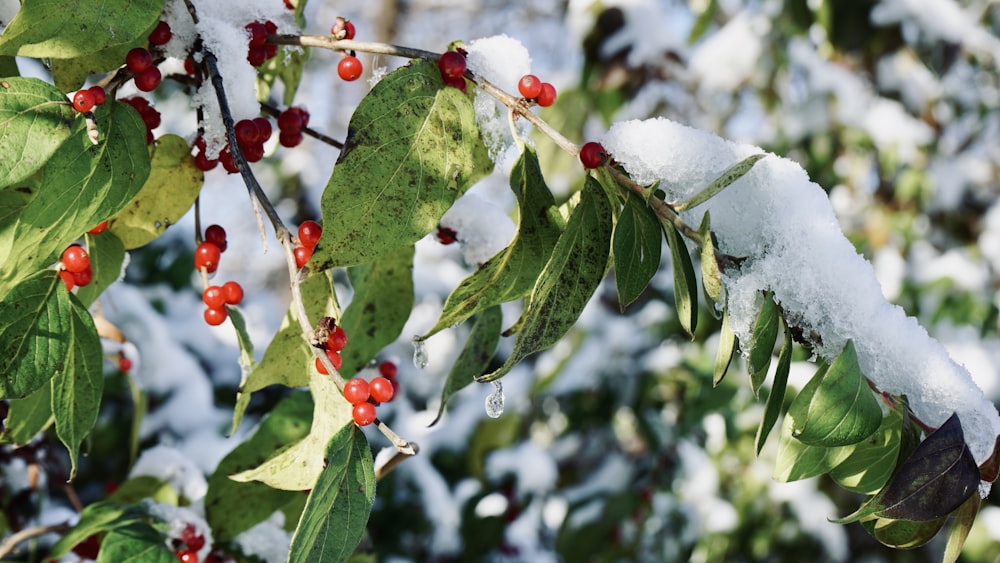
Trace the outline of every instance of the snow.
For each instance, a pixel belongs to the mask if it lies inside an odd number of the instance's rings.
[[[236,536],[232,541],[245,554],[253,554],[262,561],[269,562],[279,562],[287,559],[292,537],[292,534],[284,529],[285,520],[284,513],[277,511],[267,519]]]
[[[506,211],[482,197],[472,193],[467,193],[458,199],[440,219],[440,225],[453,230],[457,233],[456,239],[462,248],[465,262],[472,265],[482,264],[509,244],[516,230],[515,224],[508,216]]]
[[[157,445],[142,451],[129,473],[129,477],[151,476],[166,482],[180,495],[191,501],[201,500],[207,492],[207,482],[200,468],[178,450],[169,446]]]
[[[977,462],[983,462],[992,452],[996,436],[1000,433],[1000,416],[973,381],[968,371],[950,359],[945,349],[900,308],[885,301],[871,264],[859,255],[841,231],[825,193],[794,162],[769,154],[741,179],[706,204],[682,214],[689,224],[698,224],[705,211],[711,212],[712,226],[723,252],[748,259],[740,268],[726,271],[724,279],[733,330],[748,350],[752,345],[752,329],[764,290],[772,289],[791,323],[820,336],[812,342],[820,357],[830,360],[837,356],[849,339],[855,342],[862,370],[880,390],[908,396],[915,414],[926,423],[937,427],[956,411],[962,422],[968,444]],[[762,149],[728,142],[714,135],[661,118],[616,123],[600,141],[639,183],[648,184],[660,180],[668,201],[680,201],[694,194],[729,166]]]
[[[689,61],[689,68],[701,86],[710,90],[733,91],[750,79],[756,70],[764,45],[762,40],[770,28],[770,21],[762,14],[751,14],[742,12],[726,23],[718,32],[711,35],[694,50]]]
[[[504,91],[517,95],[517,84],[521,77],[531,72],[531,58],[528,51],[521,42],[505,34],[473,40],[466,45],[468,69]],[[477,88],[473,103],[477,120],[490,155],[495,162],[500,160],[513,145],[514,140],[509,119],[510,111],[502,103]],[[525,137],[528,130],[526,122],[522,120],[515,125],[520,137]]]

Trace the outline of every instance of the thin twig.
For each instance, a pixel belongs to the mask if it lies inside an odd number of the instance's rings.
[[[407,453],[397,448],[396,452],[388,460],[381,464],[377,463],[374,471],[376,480],[379,481],[383,478],[393,469],[408,457],[412,456],[420,451],[416,443],[410,442],[409,445],[411,449]],[[382,423],[377,418],[376,423]]]
[[[678,230],[682,234],[693,241],[701,248],[703,241],[701,234],[696,230],[687,225],[679,215],[665,202],[655,197],[649,197],[648,203],[660,219],[672,223]],[[644,198],[646,197],[645,188],[614,167],[607,165],[607,169],[618,184],[622,187]]]
[[[343,149],[344,145],[343,143],[321,132],[304,125],[301,130],[304,133],[320,141],[330,145],[338,149]],[[263,112],[273,117],[278,118],[281,113],[281,110],[275,107],[265,103],[260,105]]]
[[[40,526],[23,529],[14,533],[3,540],[0,544],[0,560],[11,554],[19,544],[29,539],[43,535],[47,533],[64,533],[68,531],[72,528],[68,523],[63,523],[44,526]]]

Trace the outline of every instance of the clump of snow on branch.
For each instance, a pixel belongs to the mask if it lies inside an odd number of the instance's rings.
[[[790,323],[805,330],[821,358],[836,358],[848,340],[854,340],[863,372],[880,390],[906,395],[915,414],[928,425],[939,426],[955,411],[960,417],[968,445],[978,463],[984,461],[992,452],[1000,427],[1000,416],[973,381],[968,371],[951,360],[945,349],[899,307],[886,302],[870,263],[860,256],[841,231],[825,192],[795,162],[769,154],[741,179],[707,203],[683,214],[689,224],[698,224],[705,212],[711,212],[711,222],[722,252],[747,259],[739,268],[724,272],[732,328],[748,350],[752,342],[752,331],[764,290],[773,290]],[[686,199],[708,184],[729,166],[762,150],[750,145],[739,145],[663,118],[617,123],[600,141],[637,181],[647,185],[659,180],[669,202]]]
[[[455,202],[451,208],[440,219],[441,226],[454,230],[457,234],[457,240],[461,244],[465,261],[471,265],[482,264],[506,246],[514,235],[515,226],[504,210],[483,198],[473,194],[465,194]]]
[[[518,40],[503,34],[471,41],[466,47],[468,68],[477,76],[483,78],[503,90],[516,95],[518,82],[523,75],[531,73],[531,58],[529,52]],[[513,145],[514,140],[509,123],[510,110],[494,98],[477,88],[474,100],[475,113],[491,158],[496,162]],[[521,137],[526,136],[529,127],[523,119],[516,123]]]

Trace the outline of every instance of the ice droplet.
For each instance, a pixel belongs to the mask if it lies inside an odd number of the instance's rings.
[[[412,341],[414,346],[413,361],[414,366],[420,369],[426,368],[428,361],[428,357],[425,342],[417,336],[415,336]]]
[[[502,384],[498,381],[493,381],[494,391],[488,395],[485,401],[486,414],[491,418],[498,418],[503,414],[504,408],[504,396]]]

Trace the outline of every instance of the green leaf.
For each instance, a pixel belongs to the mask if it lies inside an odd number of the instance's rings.
[[[862,525],[873,537],[886,546],[898,549],[912,549],[923,545],[930,541],[940,530],[944,525],[947,519],[943,517],[935,520],[919,522],[906,520],[897,520],[882,518],[863,521]]]
[[[340,371],[342,377],[349,378],[361,369],[385,347],[397,339],[410,315],[414,302],[414,292],[412,271],[414,251],[414,246],[407,246],[391,252],[373,263],[351,267],[348,271],[355,293],[339,322],[349,339],[349,343],[342,352],[343,366]]]
[[[287,46],[280,46],[278,55],[266,61],[258,70],[257,90],[258,98],[261,102],[267,102],[270,96],[271,90],[276,81],[280,79],[284,86],[282,97],[282,104],[289,107],[294,103],[296,93],[302,78],[304,67],[309,57],[309,50]]]
[[[320,202],[325,228],[310,263],[314,271],[375,261],[385,255],[412,244],[435,229],[440,218],[458,197],[493,168],[479,134],[471,101],[457,89],[443,86],[440,71],[433,62],[416,60],[384,77],[360,103],[351,119],[345,144]]]
[[[131,44],[144,37],[158,20],[164,6],[164,0],[103,0],[97,4],[87,0],[33,0],[24,4],[0,37],[0,54],[39,58],[69,58],[87,55],[113,46]]]
[[[718,306],[722,301],[722,286],[721,273],[716,256],[716,243],[714,235],[710,229],[710,215],[707,210],[698,229],[702,239],[701,254],[700,259],[703,288],[709,304],[707,308],[717,318],[719,317]]]
[[[254,468],[242,471],[230,477],[239,482],[258,481],[277,489],[292,491],[312,489],[324,467],[324,460],[316,452],[323,451],[334,435],[338,433],[344,426],[353,425],[352,407],[330,378],[311,369],[310,388],[314,403],[313,420],[308,435],[300,441]]]
[[[704,8],[698,15],[687,39],[688,45],[692,45],[698,41],[711,26],[718,10],[718,0],[709,0],[707,5],[703,4]]]
[[[347,560],[365,535],[367,523],[374,499],[376,486],[372,453],[363,432],[352,423],[343,427],[330,441],[325,450],[325,466],[310,494],[292,540],[288,559],[289,563],[322,561],[333,563]]]
[[[841,486],[851,491],[866,494],[873,494],[880,490],[889,479],[897,465],[903,419],[900,409],[892,409],[884,417],[878,430],[863,441],[858,443],[851,454],[839,464],[829,471],[830,476]]]
[[[142,475],[128,479],[120,484],[107,498],[108,502],[123,504],[139,503],[146,499],[151,499],[162,504],[177,505],[179,500],[177,492],[167,483],[157,478],[147,475]]]
[[[109,531],[102,540],[96,563],[176,563],[177,557],[174,552],[167,548],[162,535],[146,523],[132,523]]]
[[[796,438],[806,444],[828,446],[840,446],[858,443],[873,434],[882,423],[882,412],[860,369],[853,342],[848,340],[844,350],[820,378],[820,384],[808,399],[804,418],[800,418],[793,430]],[[807,399],[803,393],[795,399],[804,403]]]
[[[462,281],[450,295],[436,324],[422,339],[428,338],[441,330],[459,324],[474,314],[496,305],[523,297],[531,291],[559,238],[564,221],[558,216],[553,197],[544,181],[535,152],[528,146],[512,169],[510,185],[517,199],[520,221],[517,233],[511,243]]]
[[[45,430],[53,422],[52,411],[52,385],[43,385],[23,399],[10,399],[9,404],[9,410],[6,423],[5,434],[13,440],[15,444],[22,445],[26,444],[39,433]]]
[[[267,518],[277,510],[301,500],[302,492],[279,490],[258,482],[239,482],[232,480],[229,476],[255,467],[261,460],[301,440],[308,435],[313,415],[313,404],[308,392],[296,391],[277,403],[250,438],[238,446],[221,460],[208,481],[208,490],[204,501],[206,517],[216,541],[226,542]]]
[[[657,271],[660,263],[662,237],[659,219],[650,207],[636,194],[631,192],[615,226],[613,244],[616,284],[619,297],[620,309],[624,312],[625,308],[639,297]]]
[[[490,363],[496,351],[502,328],[502,313],[499,306],[494,306],[480,313],[476,318],[465,346],[459,356],[453,364],[442,392],[440,404],[436,417],[428,426],[432,426],[440,420],[449,398],[461,389],[473,382],[488,369]]]
[[[246,378],[253,369],[255,364],[254,357],[254,346],[246,327],[246,323],[239,309],[234,306],[226,305],[228,316],[231,321],[237,336],[237,341],[240,352],[238,360],[242,374],[242,378]]]
[[[204,173],[195,166],[188,144],[183,138],[168,134],[159,137],[152,151],[149,176],[133,202],[110,221],[108,230],[122,240],[126,249],[138,248],[147,244],[159,236],[170,226],[177,222],[192,206],[204,183]]]
[[[707,201],[722,191],[734,182],[743,176],[752,169],[755,164],[766,155],[764,154],[755,154],[744,159],[725,170],[717,179],[712,182],[701,191],[685,201],[671,205],[675,211],[680,212],[693,208]]]
[[[751,389],[756,397],[760,387],[766,378],[778,332],[780,315],[775,302],[773,292],[769,290],[764,297],[762,308],[757,317],[752,337],[753,341],[747,364],[750,377]]]
[[[670,249],[673,271],[675,305],[680,323],[687,334],[693,338],[697,323],[698,311],[698,285],[690,255],[683,239],[675,226],[668,222],[663,222],[662,226]]]
[[[62,91],[39,79],[11,77],[0,80],[0,156],[0,189],[13,186],[40,170],[63,142],[71,136],[75,124],[83,119],[69,103],[66,96]]]
[[[20,279],[55,262],[64,248],[102,220],[116,214],[138,193],[149,173],[148,153],[145,142],[146,128],[137,112],[126,104],[115,102],[97,108],[94,112],[101,131],[102,140],[96,146],[90,142],[82,118],[75,122],[72,136],[62,144],[39,173],[39,185],[14,222],[0,224],[0,261],[6,265],[0,272],[0,296]]]
[[[103,391],[104,378],[100,339],[90,314],[75,296],[71,295],[72,315],[72,344],[67,359],[66,370],[51,379],[52,393],[52,411],[55,421],[56,434],[69,451],[71,463],[70,480],[75,477],[80,444],[96,423]]]
[[[69,293],[55,271],[46,270],[37,273],[21,282],[0,301],[0,375],[0,391],[3,397],[16,399],[27,397],[41,387],[47,385],[51,378],[69,368],[66,364],[73,360],[69,357],[73,328],[73,320]]]
[[[790,369],[793,345],[790,333],[782,318],[781,322],[784,327],[784,341],[779,355],[779,359],[771,389],[765,406],[765,410],[755,438],[755,451],[759,455],[768,436],[781,413]]]
[[[728,306],[726,306],[723,311],[722,324],[720,331],[719,342],[714,368],[713,383],[713,387],[718,386],[724,378],[730,365],[736,349],[736,337],[730,326]]]
[[[900,467],[879,495],[884,508],[879,513],[879,517],[925,522],[944,517],[961,506],[969,496],[976,493],[980,482],[978,468],[972,455],[965,443],[962,428],[957,414],[953,414],[946,422],[923,441]]]
[[[66,554],[75,546],[90,536],[97,533],[118,528],[142,521],[146,516],[145,512],[138,506],[107,502],[96,502],[86,506],[80,514],[77,524],[53,545],[50,557],[58,558]]]
[[[980,508],[982,501],[979,495],[973,493],[957,511],[953,513],[955,517],[951,530],[949,534],[944,554],[942,558],[943,563],[953,563],[957,561],[960,556],[965,542],[968,537]]]
[[[232,432],[236,430],[250,401],[252,393],[271,385],[278,384],[293,388],[308,386],[310,379],[310,375],[314,370],[314,352],[305,339],[299,322],[294,316],[291,306],[280,328],[266,349],[260,362],[255,366],[241,383],[234,408]],[[310,319],[319,319],[324,316],[337,316],[339,313],[330,279],[326,274],[310,276],[303,281],[300,287],[305,307]]]
[[[612,230],[612,208],[598,181],[588,176],[578,205],[574,208],[566,227],[535,285],[522,316],[523,321],[512,352],[501,368],[477,380],[489,381],[502,377],[520,361],[530,355],[554,345],[574,324],[607,272]]]
[[[136,46],[144,46],[145,42],[141,45],[136,42],[122,45],[116,45],[78,57],[68,58],[56,58],[51,60],[51,69],[53,81],[58,88],[65,92],[71,92],[79,89],[90,75],[101,74],[114,70],[121,66],[129,50]],[[141,36],[146,37],[152,28],[145,31]]]
[[[125,250],[121,241],[112,233],[106,231],[97,235],[87,235],[87,248],[94,277],[88,285],[77,289],[76,295],[83,305],[88,307],[95,302],[102,292],[119,279],[122,274],[122,267],[125,256]]]

